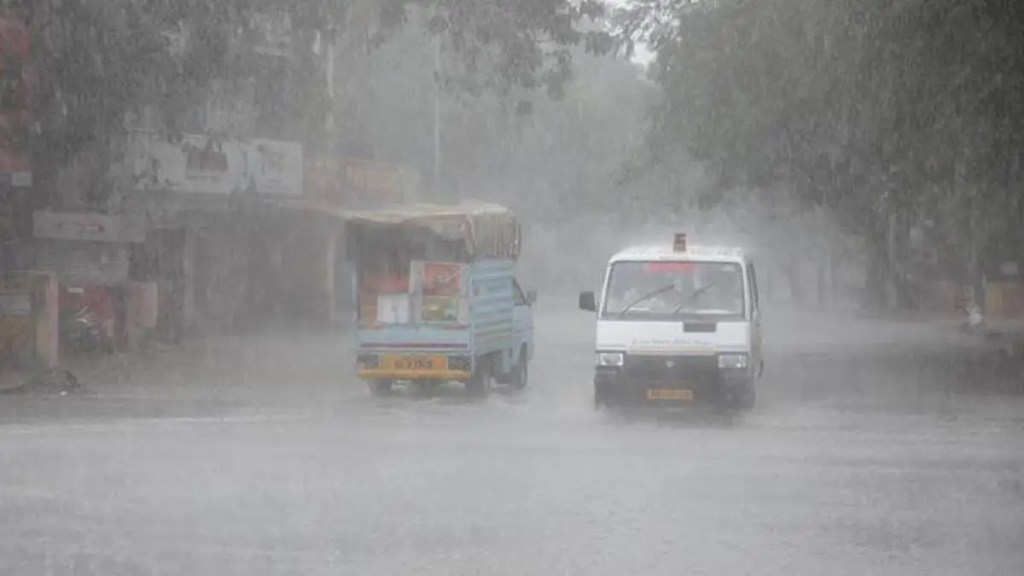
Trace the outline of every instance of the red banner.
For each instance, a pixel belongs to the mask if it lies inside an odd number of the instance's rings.
[[[15,187],[30,187],[32,183],[32,174],[29,136],[33,120],[32,109],[34,97],[34,79],[31,63],[31,37],[29,29],[23,22],[7,17],[0,17],[0,185],[9,184]]]
[[[406,199],[406,183],[403,179],[403,167],[394,164],[350,158],[332,159],[307,159],[304,180],[305,196],[309,199],[330,205],[352,208],[387,205],[401,203]]]

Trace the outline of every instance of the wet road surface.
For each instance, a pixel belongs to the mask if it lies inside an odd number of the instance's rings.
[[[608,415],[591,410],[592,318],[548,310],[539,320],[539,349],[529,390],[470,402],[455,391],[376,400],[342,376],[350,365],[340,337],[324,335],[226,341],[189,350],[151,354],[143,377],[136,366],[88,376],[92,397],[0,397],[0,574],[206,575],[303,574],[804,574],[825,575],[862,574],[1024,574],[1024,402],[1017,396],[971,390],[980,373],[952,361],[945,344],[913,330],[888,332],[890,341],[809,318],[776,317],[768,372],[755,413],[731,417],[700,410],[679,414]]]

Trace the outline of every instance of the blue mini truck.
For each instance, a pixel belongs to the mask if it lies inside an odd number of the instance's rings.
[[[494,382],[523,389],[528,383],[529,363],[534,354],[533,313],[534,294],[524,292],[515,277],[521,242],[521,229],[512,211],[497,205],[469,202],[456,205],[415,205],[352,213],[347,219],[349,253],[356,270],[357,325],[355,339],[358,377],[369,384],[373,393],[388,394],[396,382],[411,382],[430,385],[453,381],[463,383],[470,392],[487,394]]]

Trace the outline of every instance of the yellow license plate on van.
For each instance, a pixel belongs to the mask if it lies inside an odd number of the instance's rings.
[[[649,389],[647,392],[647,399],[657,401],[692,401],[694,397],[693,391],[688,389]]]
[[[387,355],[382,360],[382,367],[386,370],[401,372],[426,371],[442,371],[447,369],[447,361],[445,356],[419,356]]]

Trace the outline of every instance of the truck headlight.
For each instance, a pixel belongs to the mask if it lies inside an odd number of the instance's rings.
[[[624,365],[624,353],[620,352],[598,352],[596,355],[596,364],[600,367],[620,367]]]
[[[749,365],[749,357],[745,354],[722,354],[718,356],[718,361],[719,369],[727,369],[734,370],[747,369]]]

